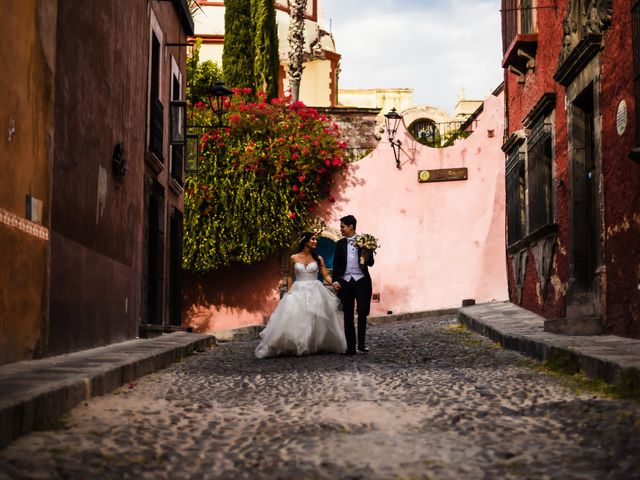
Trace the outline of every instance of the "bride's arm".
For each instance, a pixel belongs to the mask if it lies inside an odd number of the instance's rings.
[[[319,258],[320,262],[320,269],[322,276],[326,282],[330,285],[333,283],[332,279],[327,270],[323,259],[320,255]]]
[[[293,256],[291,256],[289,260],[289,265],[287,277],[287,292],[291,289],[293,281],[294,263],[295,262]]]

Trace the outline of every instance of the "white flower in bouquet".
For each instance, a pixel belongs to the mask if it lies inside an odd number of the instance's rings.
[[[357,235],[354,241],[354,245],[359,248],[360,248],[363,253],[360,258],[360,264],[364,264],[367,257],[371,254],[375,254],[377,249],[380,248],[377,238],[370,234],[360,234],[362,235]]]

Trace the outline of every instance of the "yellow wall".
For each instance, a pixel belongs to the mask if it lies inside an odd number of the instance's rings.
[[[46,352],[48,298],[50,205],[53,144],[53,107],[55,80],[55,45],[57,0],[22,0],[4,2],[2,8],[2,28],[0,32],[0,89],[4,98],[0,104],[0,216],[0,286],[0,364],[31,358]],[[27,220],[26,203],[27,193],[42,202],[41,216],[36,224]]]
[[[331,62],[324,60],[318,60],[305,63],[300,86],[300,101],[307,105],[317,107],[324,107],[331,106],[330,82]]]

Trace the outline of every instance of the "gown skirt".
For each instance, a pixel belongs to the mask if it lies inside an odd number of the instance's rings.
[[[307,265],[297,262],[293,265],[296,278],[290,290],[286,292],[271,315],[266,327],[260,334],[261,340],[255,351],[256,357],[260,358],[287,355],[306,355],[316,353],[343,353],[346,349],[346,344],[342,314],[338,309],[340,302],[336,295],[327,289],[318,279],[318,266],[315,261]]]

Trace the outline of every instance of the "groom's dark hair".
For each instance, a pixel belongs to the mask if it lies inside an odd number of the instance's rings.
[[[355,230],[357,222],[357,221],[355,217],[352,215],[348,215],[341,218],[340,217],[340,221],[346,225],[350,225],[354,227]]]

